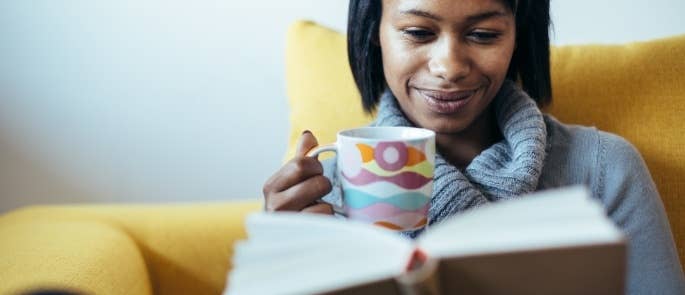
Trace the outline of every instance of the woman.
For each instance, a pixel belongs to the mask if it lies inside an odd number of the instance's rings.
[[[593,128],[565,125],[538,109],[551,101],[549,53],[549,1],[517,0],[351,0],[348,24],[348,50],[351,68],[366,111],[379,110],[373,126],[417,126],[435,131],[438,152],[430,211],[430,222],[439,222],[445,218],[481,204],[516,197],[533,191],[584,183],[604,205],[610,217],[628,235],[628,294],[676,294],[685,291],[685,281],[661,200],[644,162],[634,147],[622,138]],[[331,206],[316,201],[328,194],[327,200],[335,201],[337,193],[325,175],[333,176],[335,161],[320,162],[304,154],[318,143],[312,133],[305,131],[298,144],[297,155],[270,178],[264,186],[266,209],[332,214]]]

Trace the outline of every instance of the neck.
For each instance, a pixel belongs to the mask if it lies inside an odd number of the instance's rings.
[[[448,162],[462,170],[466,168],[472,161],[477,156],[484,150],[501,140],[503,136],[500,131],[495,117],[494,110],[492,105],[468,127],[464,130],[458,133],[440,133],[436,134],[436,145],[438,150]]]

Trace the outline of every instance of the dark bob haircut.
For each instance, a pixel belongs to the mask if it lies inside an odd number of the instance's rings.
[[[550,103],[552,98],[550,70],[550,52],[549,29],[550,25],[549,0],[502,0],[515,15],[516,29],[516,45],[508,71],[507,78],[515,81],[519,81],[522,87],[536,102],[540,108]],[[378,36],[382,10],[381,0],[350,0],[349,8],[347,37],[348,45],[348,57],[355,82],[361,94],[363,106],[366,112],[373,112],[386,85]]]

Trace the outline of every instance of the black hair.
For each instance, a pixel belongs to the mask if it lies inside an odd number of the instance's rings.
[[[549,30],[551,21],[549,12],[550,8],[549,0],[501,0],[514,12],[516,23],[516,45],[506,77],[514,81],[519,81],[523,89],[542,107],[550,103],[552,99],[552,93],[550,69],[550,49]],[[380,97],[386,86],[379,41],[379,29],[382,11],[381,0],[350,0],[349,5],[347,36],[347,45],[349,62],[355,82],[361,94],[363,106],[366,112],[370,113],[375,109]]]

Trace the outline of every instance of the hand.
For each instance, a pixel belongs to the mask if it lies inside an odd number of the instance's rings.
[[[265,207],[266,211],[298,211],[312,213],[328,214],[333,215],[333,210],[329,204],[323,203],[317,203],[316,201],[327,194],[332,190],[332,186],[330,182],[323,174],[323,167],[316,157],[306,157],[307,152],[318,145],[318,141],[311,132],[305,131],[299,139],[295,155],[295,157],[284,165],[272,176],[267,180],[263,187],[263,192],[265,200]]]

